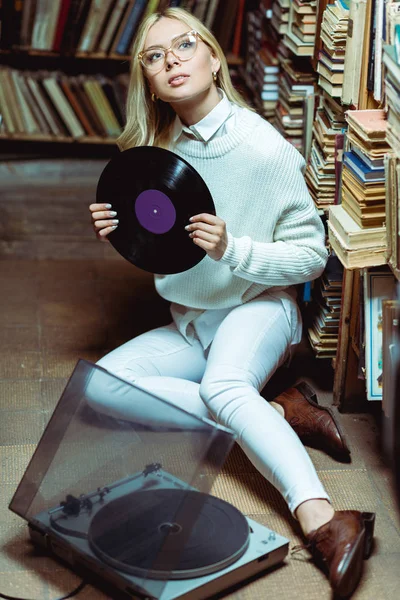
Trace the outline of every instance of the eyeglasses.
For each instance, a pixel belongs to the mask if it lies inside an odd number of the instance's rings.
[[[165,64],[167,55],[170,50],[176,58],[181,61],[189,61],[194,55],[198,45],[198,39],[202,39],[200,35],[197,31],[193,30],[176,37],[169,48],[155,47],[143,51],[138,54],[138,58],[146,70],[150,72],[154,72],[161,71]]]

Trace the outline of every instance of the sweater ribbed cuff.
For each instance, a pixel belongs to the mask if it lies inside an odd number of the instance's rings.
[[[231,233],[227,232],[228,244],[224,254],[221,258],[220,262],[228,265],[235,268],[239,265],[242,260],[244,256],[249,243],[250,238],[246,237],[238,238],[234,238]]]

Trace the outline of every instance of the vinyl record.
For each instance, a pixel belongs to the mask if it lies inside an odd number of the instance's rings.
[[[110,160],[101,174],[97,188],[96,203],[110,203],[117,214],[119,225],[108,237],[114,248],[126,259],[143,270],[158,274],[170,274],[182,272],[198,264],[206,254],[204,250],[195,245],[185,229],[191,216],[201,213],[215,214],[215,207],[207,186],[198,172],[186,161],[171,151],[155,147],[145,146],[126,150]]]
[[[211,574],[229,566],[241,557],[248,547],[250,534],[248,522],[241,512],[229,503],[201,492],[166,488],[133,492],[117,499],[104,506],[92,519],[88,534],[89,543],[94,553],[104,562],[117,569],[137,576],[158,579],[187,579]]]

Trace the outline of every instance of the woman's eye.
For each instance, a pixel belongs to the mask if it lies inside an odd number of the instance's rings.
[[[179,46],[179,49],[187,49],[191,47],[192,46],[192,42],[186,40],[186,41],[181,42]]]
[[[163,54],[159,52],[155,52],[150,55],[148,55],[148,61],[151,62],[155,62],[161,59],[162,55]]]

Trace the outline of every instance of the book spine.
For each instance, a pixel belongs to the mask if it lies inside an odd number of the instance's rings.
[[[71,5],[71,0],[62,0],[60,11],[56,28],[52,50],[58,53],[61,51],[61,44],[65,28],[67,23],[68,15]]]
[[[375,60],[375,46],[376,24],[376,0],[371,0],[371,23],[369,45],[368,67],[367,72],[367,87],[368,91],[373,91],[374,82]]]
[[[117,3],[114,7],[109,17],[109,19],[104,32],[99,41],[98,46],[98,51],[105,54],[109,52],[110,48],[119,29],[121,23],[124,16],[127,5],[128,5],[127,0],[117,0]]]
[[[335,149],[334,153],[335,175],[335,187],[334,204],[340,204],[340,189],[341,177],[343,162],[344,133],[335,135]]]
[[[128,53],[131,41],[134,35],[141,18],[146,7],[147,0],[136,0],[131,10],[128,20],[117,45],[116,49],[116,53],[120,55],[125,55]]]

